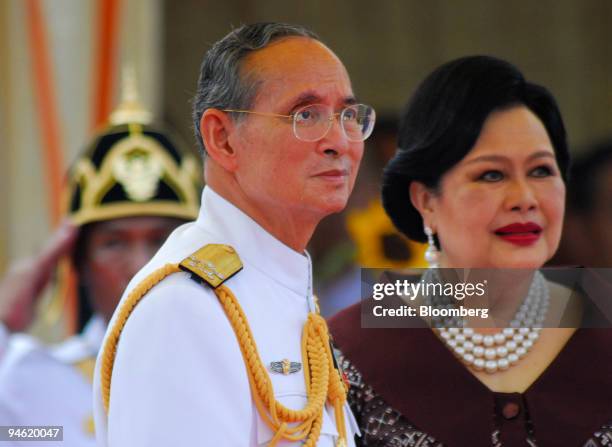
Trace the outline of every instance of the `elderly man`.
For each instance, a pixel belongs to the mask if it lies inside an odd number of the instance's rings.
[[[46,249],[29,261],[18,264],[7,273],[0,284],[0,424],[21,426],[48,425],[63,427],[63,446],[95,446],[92,406],[93,368],[106,328],[121,294],[133,275],[146,264],[171,232],[179,225],[196,217],[199,198],[199,170],[195,158],[179,148],[168,134],[150,125],[148,112],[138,106],[132,89],[126,99],[111,117],[109,125],[95,137],[87,150],[79,157],[70,173],[68,220],[50,240]],[[15,334],[8,337],[6,333],[25,329],[33,315],[33,306],[62,255],[71,256],[78,279],[83,331],[58,345],[49,347],[33,337],[25,334]],[[15,445],[22,445],[18,437],[14,436]]]
[[[326,324],[318,314],[312,291],[312,267],[305,248],[321,218],[343,209],[352,190],[363,151],[363,142],[371,133],[375,117],[372,107],[357,103],[346,70],[336,55],[311,32],[299,26],[270,23],[244,26],[231,32],[208,51],[202,65],[194,107],[195,133],[205,155],[205,189],[198,221],[174,232],[155,257],[131,282],[111,323],[96,367],[95,412],[100,446],[151,446],[184,445],[247,446],[297,443],[324,446],[353,444],[354,424],[345,402],[345,388],[332,358]]]

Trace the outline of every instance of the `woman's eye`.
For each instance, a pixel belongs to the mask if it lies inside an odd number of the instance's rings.
[[[503,179],[503,175],[500,171],[496,171],[492,170],[493,171],[487,171],[480,176],[479,180],[487,182],[497,182]]]
[[[547,177],[553,174],[553,171],[550,167],[546,166],[540,166],[532,170],[530,174],[535,177]]]

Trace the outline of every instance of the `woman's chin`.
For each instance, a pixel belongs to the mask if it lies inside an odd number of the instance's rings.
[[[541,238],[537,243],[531,246],[525,247],[511,245],[503,242],[501,247],[497,246],[497,250],[492,251],[491,256],[492,265],[496,268],[523,269],[540,269],[551,257],[547,246]]]
[[[495,268],[504,269],[538,269],[542,267],[544,263],[540,262],[511,262],[509,263],[507,262],[502,265],[495,266],[497,267]]]
[[[508,256],[500,257],[494,260],[493,267],[497,268],[518,269],[538,269],[542,267],[548,258],[539,253],[523,253]]]

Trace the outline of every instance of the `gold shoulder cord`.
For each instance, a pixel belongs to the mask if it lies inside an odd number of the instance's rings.
[[[123,303],[103,349],[101,372],[101,380],[103,403],[106,413],[109,406],[112,370],[120,335],[130,314],[138,303],[152,287],[170,274],[181,271],[187,271],[196,275],[212,287],[227,316],[236,335],[247,370],[251,390],[255,404],[263,420],[275,434],[269,445],[274,447],[280,440],[297,441],[304,440],[304,446],[315,446],[319,438],[323,419],[324,406],[327,399],[334,408],[336,424],[339,434],[337,446],[346,446],[346,432],[343,406],[346,400],[346,389],[339,373],[335,367],[329,343],[329,335],[325,320],[315,312],[309,313],[302,335],[302,360],[308,399],[305,407],[301,411],[288,408],[275,399],[273,387],[268,373],[260,357],[247,318],[232,291],[222,283],[242,268],[241,261],[231,246],[212,244],[204,247],[178,264],[167,264],[150,274],[131,292]]]

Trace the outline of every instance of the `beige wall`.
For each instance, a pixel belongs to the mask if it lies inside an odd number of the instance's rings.
[[[281,21],[302,24],[314,30],[343,60],[351,76],[356,93],[362,100],[375,106],[379,117],[395,119],[416,86],[435,67],[457,57],[474,54],[489,54],[507,59],[522,69],[528,79],[546,85],[558,100],[566,122],[571,149],[576,152],[586,144],[612,134],[612,1],[606,0],[352,0],[292,2],[285,0],[184,0],[178,1],[166,0],[164,10],[164,118],[178,129],[185,139],[195,146],[190,115],[190,101],[195,91],[200,63],[206,50],[233,27],[258,21]],[[341,273],[348,266],[346,252],[351,242],[345,231],[346,211],[326,218],[319,226],[309,247],[316,268],[324,268],[326,272],[315,271],[315,280]],[[372,143],[381,135],[375,128],[373,137],[367,144],[367,150],[348,209],[361,207],[369,200],[379,197],[382,146],[391,153],[395,143],[380,144],[378,153]]]
[[[608,0],[526,0],[507,2],[484,0],[455,1],[447,0],[418,1],[360,0],[313,1],[296,3],[283,0],[228,0],[221,2],[210,0],[123,0],[119,61],[132,61],[137,67],[143,101],[164,120],[177,129],[187,141],[192,141],[189,101],[194,93],[199,65],[206,49],[233,26],[260,20],[279,20],[305,24],[315,30],[344,59],[360,98],[375,105],[380,115],[395,116],[417,84],[432,68],[454,57],[477,53],[494,54],[511,60],[524,70],[528,77],[549,87],[558,98],[568,126],[570,141],[574,148],[612,132],[612,3]],[[0,95],[0,124],[4,143],[0,161],[0,270],[7,260],[35,252],[50,232],[40,152],[40,142],[25,21],[24,2],[20,0],[2,0],[0,4]],[[42,0],[43,9],[50,40],[66,163],[72,160],[87,141],[90,124],[94,4],[93,0]]]
[[[4,143],[0,149],[0,215],[6,215],[8,211],[7,177],[9,140],[7,140],[8,130],[11,126],[9,121],[10,117],[7,106],[8,104],[8,92],[10,88],[8,76],[8,68],[7,64],[0,64],[0,135],[5,135]],[[8,21],[7,12],[8,6],[6,2],[0,2],[0,61],[4,61],[8,60],[7,49],[8,38],[7,21]],[[4,271],[7,259],[8,229],[8,222],[6,218],[0,218],[0,272]]]
[[[571,143],[574,148],[612,133],[612,3],[608,0],[526,0],[507,2],[484,0],[457,1],[445,0],[420,1],[416,0],[395,1],[347,0],[302,2],[241,0],[214,1],[210,0],[123,0],[119,56],[121,63],[130,61],[137,66],[143,100],[161,118],[177,129],[187,141],[192,141],[189,101],[194,92],[200,62],[206,49],[233,26],[260,20],[279,20],[305,24],[315,30],[344,59],[360,98],[375,105],[380,115],[395,116],[417,84],[432,68],[445,61],[465,54],[486,53],[507,58],[521,67],[528,77],[549,87],[558,98],[567,123]],[[50,232],[37,119],[23,0],[2,0],[0,4],[0,95],[0,123],[4,144],[0,159],[0,268],[5,266],[6,260],[35,252]],[[88,140],[90,128],[94,0],[42,0],[53,64],[66,164],[72,160]]]
[[[455,57],[479,53],[491,54],[506,58],[518,65],[528,77],[549,87],[558,99],[567,124],[571,144],[578,146],[612,132],[612,2],[608,0],[522,0],[509,2],[486,0],[402,0],[350,0],[295,2],[283,0],[260,1],[254,0],[183,0],[179,2],[165,1],[166,39],[164,73],[164,111],[187,138],[191,138],[188,101],[195,90],[199,64],[210,43],[223,36],[231,27],[250,22],[277,20],[303,24],[315,30],[343,59],[351,75],[358,94],[381,112],[395,116],[419,81],[436,66]]]
[[[0,263],[0,274],[16,259],[37,254],[52,231],[43,160],[41,131],[31,57],[26,11],[26,2],[22,0],[0,0],[0,133],[3,143],[0,153]],[[92,89],[97,33],[96,22],[97,0],[40,0],[44,26],[47,34],[46,45],[50,60],[65,170],[86,145],[92,133]],[[130,63],[136,70],[142,102],[156,113],[161,102],[161,55],[163,34],[160,30],[161,0],[121,0],[117,55],[117,72],[123,63]],[[65,336],[61,321],[38,318],[30,330],[47,341],[57,340]],[[41,315],[47,310],[51,294],[47,293],[41,302]],[[120,97],[116,88],[114,103]]]

